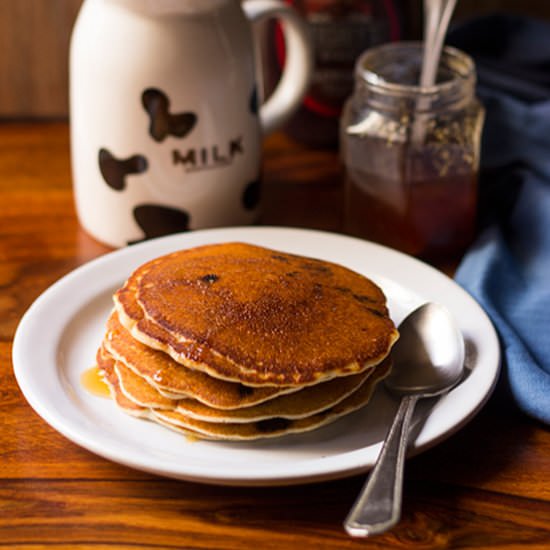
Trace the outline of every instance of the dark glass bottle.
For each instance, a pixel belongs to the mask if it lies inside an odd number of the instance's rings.
[[[314,146],[333,147],[337,145],[339,120],[343,104],[353,89],[353,71],[356,60],[363,51],[374,45],[401,39],[401,16],[394,0],[286,0],[291,4],[303,15],[309,27],[314,48],[314,71],[311,85],[300,109],[285,128],[292,136],[300,141]],[[284,64],[284,45],[280,29],[274,28],[273,42],[276,71]]]

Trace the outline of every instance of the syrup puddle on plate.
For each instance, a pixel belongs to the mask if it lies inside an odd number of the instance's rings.
[[[110,397],[110,391],[108,385],[104,380],[99,368],[95,366],[85,370],[81,375],[80,380],[83,387],[90,393],[96,396],[108,398]]]

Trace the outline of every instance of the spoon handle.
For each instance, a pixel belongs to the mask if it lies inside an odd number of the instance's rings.
[[[364,537],[384,532],[398,522],[401,514],[402,488],[405,454],[407,446],[410,422],[418,396],[413,395],[402,397],[399,407],[375,465],[344,523],[345,530],[351,535]]]

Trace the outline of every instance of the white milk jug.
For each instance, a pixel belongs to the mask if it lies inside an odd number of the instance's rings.
[[[174,232],[217,226],[249,224],[257,220],[260,209],[260,183],[262,136],[283,124],[297,108],[306,90],[311,73],[311,52],[305,24],[290,6],[275,0],[249,0],[242,4],[237,0],[85,0],[73,31],[70,56],[70,114],[73,181],[77,213],[82,226],[98,240],[113,246],[119,246]],[[259,105],[252,23],[271,16],[282,21],[286,43],[285,68],[277,87],[263,104]]]

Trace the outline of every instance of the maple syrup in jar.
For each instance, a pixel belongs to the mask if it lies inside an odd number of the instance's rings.
[[[477,200],[477,180],[484,110],[475,96],[475,67],[469,56],[449,46],[443,50],[435,86],[421,88],[419,84],[423,47],[419,42],[399,42],[372,48],[361,55],[356,64],[354,93],[346,103],[341,120],[341,153],[346,169],[345,228],[348,233],[382,243],[410,254],[432,260],[459,256],[474,238]]]

